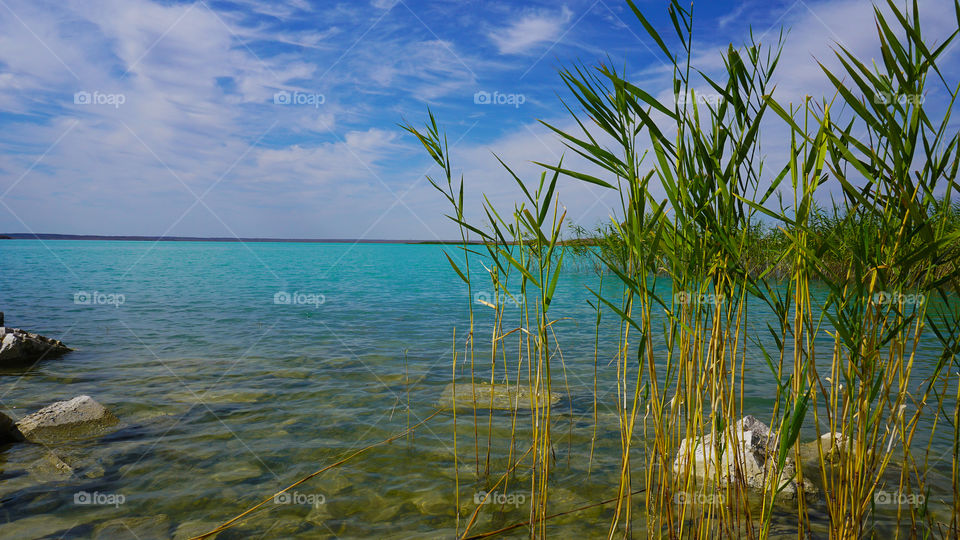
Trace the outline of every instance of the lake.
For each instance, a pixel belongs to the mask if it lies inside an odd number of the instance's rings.
[[[76,351],[26,369],[7,369],[0,375],[0,403],[8,416],[19,418],[50,403],[87,393],[115,413],[122,423],[104,435],[51,448],[74,472],[60,475],[44,466],[48,450],[39,445],[15,444],[0,451],[0,538],[186,537],[208,531],[296,481],[352,452],[400,433],[434,413],[455,368],[459,385],[470,381],[469,361],[453,364],[454,330],[459,351],[469,327],[467,288],[450,267],[442,251],[461,258],[455,246],[391,244],[67,241],[0,240],[0,306],[8,325],[62,340]],[[471,412],[459,410],[457,424],[460,480],[457,492],[453,448],[454,418],[445,410],[411,433],[304,483],[220,534],[217,538],[385,538],[454,537],[457,503],[467,518],[488,484],[475,476],[486,468],[489,422],[492,427],[491,469],[498,478],[512,445],[510,412],[480,413],[476,433]],[[588,263],[574,265],[563,276],[551,310],[566,372],[554,377],[563,399],[555,406],[555,463],[550,503],[557,513],[615,496],[620,444],[615,405],[616,322],[614,313],[604,312],[598,357],[598,426],[594,429],[595,310],[586,302],[600,283]],[[471,532],[482,533],[527,519],[529,486],[522,473],[498,494],[499,506],[482,510]],[[749,352],[745,393],[747,410],[768,422],[775,384],[759,352]],[[599,506],[552,521],[550,530],[560,537],[605,537],[612,509]],[[477,302],[476,376],[489,379],[490,310]],[[949,441],[937,439],[933,449],[947,452],[942,471],[931,471],[931,484],[949,491]],[[770,314],[757,302],[748,315],[748,333],[763,334]],[[914,378],[919,381],[938,353],[934,346],[920,351]],[[774,519],[774,530],[789,536],[795,525],[786,511]],[[518,439],[529,433],[528,411],[517,413]],[[494,292],[475,287],[473,295],[489,299]],[[515,319],[519,309],[514,303],[506,311]],[[826,518],[813,507],[813,523]],[[484,270],[476,259],[470,267],[478,274]],[[509,534],[526,536],[523,527]]]

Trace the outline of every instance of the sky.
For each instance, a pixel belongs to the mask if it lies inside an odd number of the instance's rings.
[[[465,179],[469,216],[481,211],[481,193],[508,212],[521,194],[494,156],[504,159],[524,180],[537,181],[541,171],[532,161],[557,162],[565,148],[539,121],[570,128],[574,124],[560,102],[566,95],[557,70],[577,63],[613,62],[650,94],[671,100],[670,73],[626,3],[615,0],[573,0],[557,2],[386,0],[339,2],[312,0],[157,1],[147,0],[0,0],[0,233],[56,233],[110,235],[439,240],[459,237],[444,201],[424,177],[440,174],[414,138],[399,128],[399,122],[423,123],[430,107],[447,133],[454,167]],[[776,81],[778,99],[832,93],[816,61],[836,66],[831,47],[838,43],[867,59],[879,56],[871,3],[865,0],[740,0],[694,2],[697,63],[707,71],[721,67],[721,52],[728,44],[743,45],[751,30],[761,43],[775,45],[782,28],[789,31]],[[612,191],[564,178],[557,192],[571,222],[588,226],[608,220],[620,201]],[[935,41],[957,28],[951,0],[922,0],[920,8],[927,34]],[[673,35],[664,0],[636,2],[663,35]],[[944,70],[957,81],[960,45],[947,52]]]

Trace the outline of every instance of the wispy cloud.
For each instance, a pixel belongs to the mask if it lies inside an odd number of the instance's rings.
[[[501,54],[520,54],[529,52],[541,44],[555,41],[562,33],[571,20],[573,13],[564,5],[559,11],[539,10],[518,15],[505,27],[494,30],[489,33],[489,37],[497,47]]]
[[[400,0],[371,0],[371,5],[375,7],[375,8],[388,10],[394,7]]]
[[[740,0],[738,5],[728,14],[720,17],[717,21],[717,27],[724,28],[732,22],[739,20],[742,20],[744,13],[750,4],[749,0]]]

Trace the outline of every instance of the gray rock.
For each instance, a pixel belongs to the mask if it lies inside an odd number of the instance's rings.
[[[0,412],[0,445],[22,441],[24,440],[24,436],[17,427],[14,421],[6,415]]]
[[[56,402],[40,410],[21,419],[16,425],[27,440],[33,442],[57,442],[71,439],[84,438],[100,434],[108,427],[117,423],[118,419],[108,410],[89,396],[83,395],[67,401]]]
[[[752,416],[746,416],[724,431],[721,441],[717,441],[718,434],[711,433],[694,440],[686,439],[681,445],[674,463],[674,473],[683,474],[688,467],[698,480],[708,484],[742,483],[750,488],[762,491],[771,488],[779,489],[782,496],[795,497],[798,491],[793,462],[788,456],[780,472],[775,470],[778,447],[776,437],[767,426]],[[802,490],[807,493],[816,493],[816,488],[805,478]],[[773,475],[778,476],[774,487]]]
[[[54,358],[72,350],[60,341],[48,338],[19,329],[0,327],[0,366],[16,366],[33,363],[46,358]]]

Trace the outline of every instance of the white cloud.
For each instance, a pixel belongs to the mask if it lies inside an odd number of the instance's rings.
[[[386,10],[392,9],[398,2],[400,0],[372,0],[371,5],[376,8]]]
[[[299,184],[313,184],[362,179],[376,181],[376,168],[378,162],[395,148],[392,142],[395,135],[378,129],[372,129],[365,131],[353,131],[346,134],[344,141],[322,144],[311,147],[297,144],[279,149],[265,149],[255,151],[255,165],[239,172],[239,176],[246,182],[289,182],[294,181]]]
[[[551,11],[543,11],[527,12],[505,27],[490,32],[488,36],[494,43],[501,54],[515,54],[526,53],[541,43],[557,41],[572,17],[572,13],[565,5],[559,12]]]
[[[755,33],[765,45],[774,45],[781,25],[789,31],[777,73],[777,97],[786,101],[801,102],[804,96],[832,96],[835,90],[817,63],[821,62],[835,73],[842,76],[843,69],[833,52],[843,46],[867,65],[882,64],[872,3],[859,0],[840,0],[811,3],[799,3],[786,7],[782,17],[766,32],[755,29]],[[939,43],[956,29],[956,18],[952,3],[938,0],[920,0],[919,7],[926,44]],[[895,29],[898,25],[891,14],[887,19]],[[931,80],[931,88],[939,83]],[[889,12],[884,4],[883,11]]]

